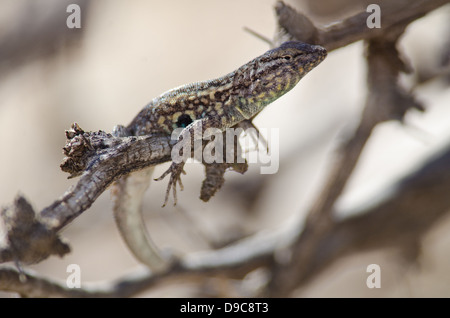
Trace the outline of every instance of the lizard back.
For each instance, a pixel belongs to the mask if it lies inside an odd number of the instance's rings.
[[[169,90],[151,101],[135,118],[128,127],[132,135],[142,135],[158,133],[169,134],[176,128],[184,128],[194,121],[206,118],[213,119],[217,126],[222,130],[235,125],[245,119],[251,119],[266,106],[283,95],[295,86],[301,78],[322,61],[326,56],[326,50],[320,46],[292,41],[283,43],[280,47],[271,50],[245,64],[236,70],[219,78],[185,85]]]

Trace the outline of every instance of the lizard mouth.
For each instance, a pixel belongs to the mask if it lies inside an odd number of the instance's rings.
[[[317,64],[318,64],[324,60],[327,56],[327,51],[324,47],[317,45],[315,46],[314,46],[316,54],[319,56]]]
[[[327,51],[324,47],[317,45],[315,45],[314,48],[315,52],[319,55],[320,59],[320,62],[324,60],[325,59],[327,55]]]

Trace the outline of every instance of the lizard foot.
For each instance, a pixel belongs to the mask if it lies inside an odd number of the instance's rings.
[[[172,163],[168,170],[167,170],[158,178],[153,180],[158,181],[163,180],[170,172],[170,177],[168,186],[166,192],[164,204],[163,203],[162,207],[165,207],[168,201],[168,200],[171,188],[173,192],[174,203],[174,207],[175,206],[177,202],[176,189],[177,181],[179,185],[181,190],[183,190],[183,185],[181,181],[181,173],[186,174],[186,173],[183,168],[184,168],[184,162],[180,163],[176,163],[172,162]]]

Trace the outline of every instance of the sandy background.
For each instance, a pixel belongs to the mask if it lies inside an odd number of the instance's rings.
[[[271,38],[275,31],[274,0],[186,1],[99,1],[90,3],[88,14],[82,13],[83,40],[70,47],[60,46],[55,55],[23,60],[13,67],[5,60],[0,65],[0,206],[10,203],[18,192],[24,194],[38,211],[47,206],[77,180],[67,180],[59,165],[63,157],[61,149],[65,142],[64,131],[75,121],[85,130],[111,130],[117,124],[127,124],[148,101],[165,91],[179,85],[224,75],[269,49],[267,44],[243,31],[244,26]],[[245,176],[227,172],[224,187],[207,205],[198,199],[204,169],[198,164],[188,165],[183,182],[186,189],[178,195],[179,206],[161,209],[167,180],[151,184],[145,200],[145,213],[149,230],[157,244],[183,253],[206,249],[244,234],[273,229],[300,217],[316,195],[337,141],[354,127],[362,110],[365,93],[365,66],[363,56],[363,46],[360,42],[333,52],[291,92],[265,109],[254,121],[259,128],[280,128],[280,169],[276,175],[259,175],[259,166],[253,165]],[[295,295],[303,297],[393,297],[450,296],[450,234],[450,218],[446,218],[423,241],[423,253],[418,266],[401,263],[395,250],[374,251],[341,260]],[[428,109],[425,114],[413,112],[407,116],[407,127],[392,121],[378,127],[368,145],[339,205],[339,212],[343,217],[354,208],[371,200],[390,183],[410,170],[450,140],[450,88],[440,81],[433,81],[417,90],[419,97],[426,102]],[[30,268],[44,275],[63,280],[67,277],[66,266],[74,262],[82,267],[82,283],[116,278],[139,265],[125,247],[114,224],[111,198],[108,190],[84,213],[62,232],[71,244],[73,252],[62,259],[54,257]],[[449,7],[412,24],[401,44],[414,65],[433,67],[441,40],[446,37]],[[4,1],[0,2],[0,37],[11,31],[29,1]],[[175,282],[164,287],[148,291],[140,296],[197,296],[193,283]],[[382,288],[374,291],[366,287],[366,266],[373,263],[380,264],[382,271]],[[54,6],[57,0],[37,0],[41,8],[34,11],[35,16],[44,15],[44,6]],[[247,199],[253,188],[264,183],[263,195],[252,201]],[[166,170],[167,164],[157,168],[156,175]],[[68,15],[63,7],[60,13],[64,18]]]

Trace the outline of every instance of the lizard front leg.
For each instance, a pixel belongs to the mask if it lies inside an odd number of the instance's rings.
[[[203,144],[197,145],[195,141],[207,139],[211,136],[211,130],[208,134],[208,128],[215,128],[212,132],[222,131],[213,126],[218,124],[213,118],[207,118],[195,121],[182,130],[178,138],[176,146],[177,152],[181,145],[181,151],[186,150],[185,145],[188,145],[187,150],[190,154],[181,154],[182,160],[174,160],[171,165],[160,177],[154,180],[160,181],[170,174],[169,183],[166,192],[163,207],[167,204],[171,188],[173,192],[175,206],[177,201],[176,190],[176,185],[179,184],[181,190],[183,190],[183,185],[181,181],[181,173],[185,174],[184,167],[186,161],[189,157],[193,157],[196,152],[194,147],[199,146],[203,147]],[[223,143],[223,158],[222,162],[204,163],[202,156],[195,159],[202,161],[205,166],[206,178],[202,185],[201,194],[200,198],[204,201],[208,201],[223,184],[223,175],[228,168],[242,174],[247,170],[248,166],[246,161],[239,163],[238,157],[242,151],[238,140],[233,140],[234,155],[231,162],[227,162],[228,156],[226,152],[228,150],[226,145]],[[251,136],[256,139],[256,145],[260,135],[258,130],[249,119],[244,122],[241,122],[233,127],[240,128],[245,131],[249,128],[254,128],[249,131],[257,136]],[[263,139],[263,145],[267,148],[267,143]],[[223,138],[227,139],[225,131],[223,133]],[[184,142],[184,146],[179,144]]]
[[[205,172],[206,176],[202,184],[200,195],[200,199],[206,203],[222,186],[224,182],[224,175],[227,170],[231,170],[242,174],[246,172],[248,168],[247,161],[242,156],[242,150],[241,145],[238,139],[228,139],[227,132],[223,132],[223,138],[228,142],[223,144],[223,158],[222,162],[203,163],[205,167]],[[228,143],[233,142],[232,147],[230,150]],[[228,153],[231,149],[232,154]]]
[[[218,127],[218,120],[214,118],[203,118],[193,122],[183,129],[177,139],[179,139],[172,150],[172,163],[168,170],[167,170],[158,178],[154,180],[159,181],[163,179],[170,173],[169,183],[166,192],[163,207],[167,204],[171,188],[172,189],[175,206],[177,202],[176,189],[177,182],[179,185],[181,190],[183,190],[183,186],[181,180],[181,174],[185,173],[183,168],[187,159],[193,156],[198,141],[200,141],[200,145],[201,147],[203,138],[208,137],[205,133],[208,128],[213,128]],[[177,157],[175,161],[174,158],[175,154]],[[200,160],[202,158],[196,158]]]
[[[183,185],[181,179],[181,173],[186,174],[184,170],[184,166],[185,162],[184,161],[179,163],[172,162],[171,166],[158,178],[154,179],[155,181],[159,181],[163,180],[170,172],[170,177],[168,185],[165,196],[164,205],[163,203],[162,207],[165,207],[168,201],[169,193],[170,195],[170,193],[171,188],[173,192],[174,204],[175,206],[177,202],[176,187],[177,181],[179,185],[181,190],[183,190]]]

